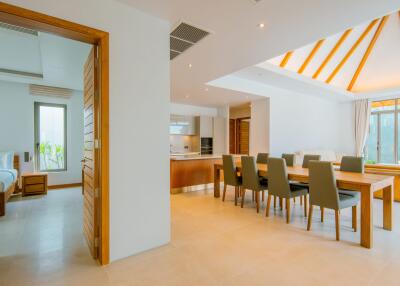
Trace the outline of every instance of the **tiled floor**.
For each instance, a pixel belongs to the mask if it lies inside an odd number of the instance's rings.
[[[80,189],[69,189],[49,192],[47,197],[31,197],[9,203],[7,216],[0,219],[0,285],[98,285],[189,285],[353,285],[400,285],[399,273],[400,265],[400,205],[396,203],[394,210],[394,230],[390,233],[381,228],[381,201],[376,200],[374,206],[374,239],[375,245],[371,251],[358,246],[359,233],[352,233],[350,211],[342,212],[341,242],[334,241],[334,213],[327,210],[325,224],[319,223],[319,210],[315,209],[312,232],[305,231],[306,223],[301,205],[296,204],[292,216],[293,224],[286,225],[282,211],[271,211],[271,218],[264,218],[264,206],[260,215],[256,213],[249,196],[244,209],[233,206],[233,198],[230,190],[226,203],[212,197],[212,191],[174,195],[171,200],[172,214],[172,242],[168,245],[114,263],[106,267],[99,267],[90,257],[82,236],[81,225],[82,214]]]

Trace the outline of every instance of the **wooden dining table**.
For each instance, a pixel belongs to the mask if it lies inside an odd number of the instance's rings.
[[[364,173],[358,173],[338,171],[335,170],[336,179],[338,188],[343,189],[357,191],[361,193],[361,229],[360,242],[361,246],[368,248],[373,248],[373,194],[378,191],[383,190],[383,228],[388,231],[392,231],[393,211],[393,191],[394,177],[392,176]],[[307,168],[303,168],[300,166],[294,166],[292,167],[287,167],[289,180],[307,183],[309,179],[309,172]],[[222,164],[218,163],[214,165],[214,197],[220,197],[220,184],[222,176],[223,168]],[[268,166],[265,164],[258,164],[259,175],[268,178]],[[241,167],[240,163],[237,163],[237,171],[241,173]]]

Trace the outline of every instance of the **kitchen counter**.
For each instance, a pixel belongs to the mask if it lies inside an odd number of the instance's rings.
[[[172,160],[180,161],[187,160],[201,160],[218,159],[222,159],[222,154],[213,154],[209,155],[182,155],[176,156],[173,155],[169,158]],[[238,158],[241,156],[239,155],[235,155],[233,156]]]

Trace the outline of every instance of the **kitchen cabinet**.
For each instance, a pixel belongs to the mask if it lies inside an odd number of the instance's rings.
[[[195,117],[193,116],[176,115],[172,114],[170,117],[170,134],[173,135],[196,135],[197,130],[196,129]]]
[[[200,116],[200,137],[203,138],[212,138],[213,136],[213,117],[209,116]]]
[[[213,122],[213,153],[216,154],[223,154],[227,153],[226,130],[226,125],[227,123],[226,118],[220,117],[214,117]]]

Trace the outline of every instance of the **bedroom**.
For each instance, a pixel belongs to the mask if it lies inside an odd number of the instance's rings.
[[[75,235],[82,243],[82,248],[87,252],[82,232],[82,163],[84,144],[84,118],[83,114],[84,100],[83,89],[84,65],[92,49],[91,45],[53,35],[3,23],[0,23],[0,114],[0,234],[2,245],[0,249],[3,257],[30,252],[47,251],[66,247],[69,235]]]

